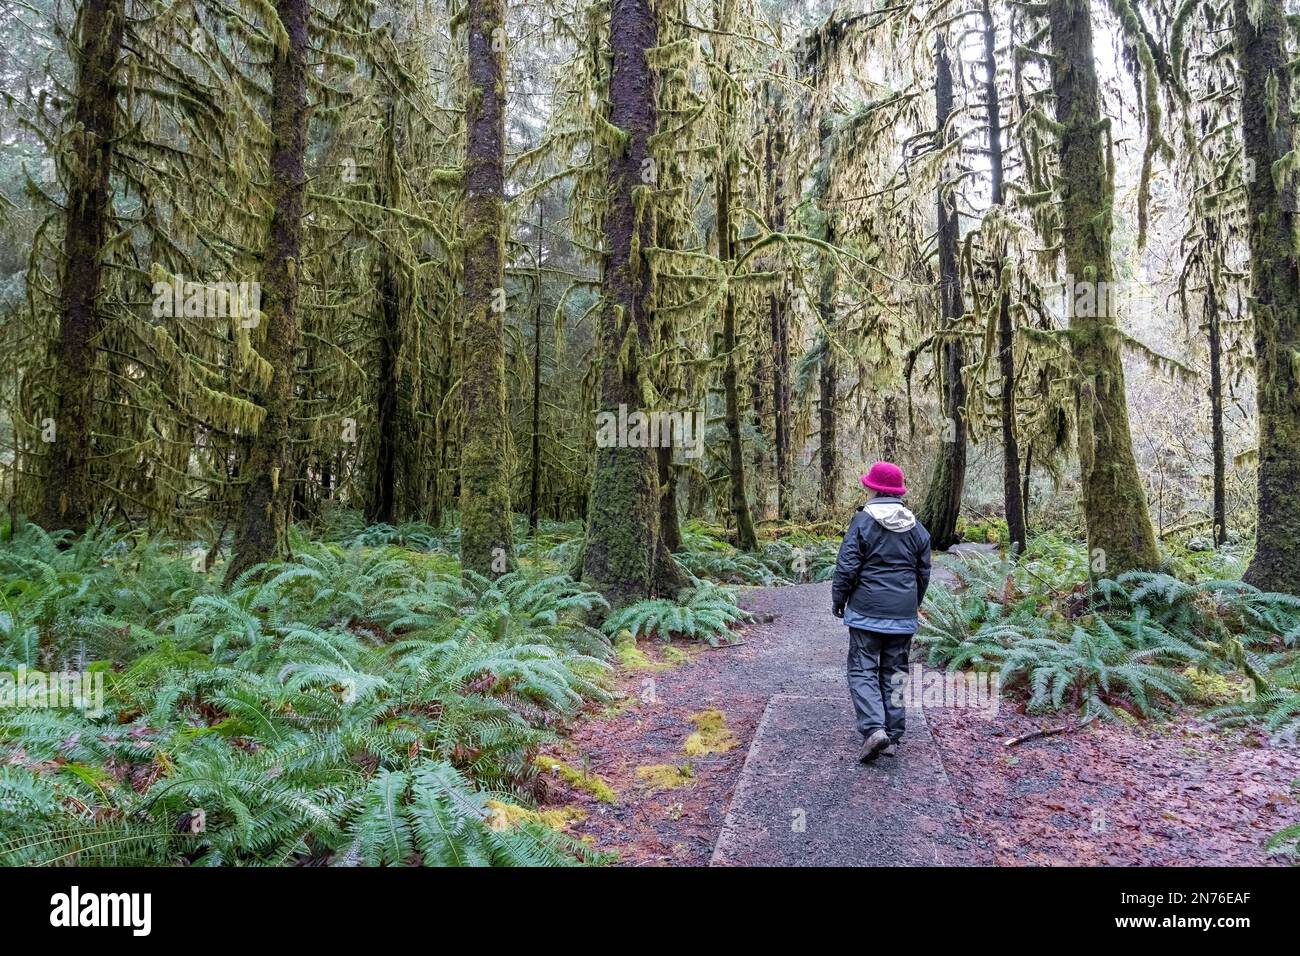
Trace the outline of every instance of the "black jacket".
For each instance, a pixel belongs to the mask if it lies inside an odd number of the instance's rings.
[[[931,547],[929,532],[903,507],[900,498],[880,496],[857,510],[845,535],[838,555],[832,588],[833,609],[838,616],[847,603],[861,615],[891,619],[907,619],[915,616],[927,590],[931,571]],[[883,523],[871,515],[867,508],[888,512]]]

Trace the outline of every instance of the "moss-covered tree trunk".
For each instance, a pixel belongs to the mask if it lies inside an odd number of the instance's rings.
[[[483,574],[500,573],[513,562],[507,465],[508,439],[505,393],[504,292],[504,112],[505,0],[469,0],[467,9],[469,90],[466,105],[467,144],[464,207],[464,282],[462,302],[463,346],[461,395],[463,408],[460,473],[461,557],[463,568]]]
[[[1119,331],[1113,309],[1112,233],[1114,200],[1113,159],[1106,141],[1110,127],[1102,123],[1089,0],[1060,0],[1049,5],[1049,32],[1053,58],[1051,71],[1059,135],[1059,186],[1061,197],[1061,235],[1067,273],[1075,288],[1086,283],[1095,293],[1092,297],[1072,295],[1069,333],[1077,381],[1078,447],[1090,552],[1094,573],[1111,576],[1126,570],[1155,568],[1160,559],[1131,442]],[[1091,297],[1098,308],[1076,308]]]
[[[939,379],[944,420],[939,451],[932,469],[927,493],[920,511],[920,519],[930,533],[933,546],[944,551],[957,541],[956,527],[960,512],[967,463],[965,410],[966,384],[963,375],[964,351],[955,327],[963,312],[958,253],[960,239],[955,197],[947,193],[941,180],[937,193],[937,246],[939,265],[941,329],[945,335],[939,350]],[[948,128],[954,105],[951,65],[943,34],[936,35],[936,69],[937,137],[941,143],[950,141],[956,134]]]
[[[778,517],[784,521],[790,519],[792,514],[790,488],[792,476],[791,438],[790,327],[789,313],[790,285],[788,277],[783,277],[779,288],[769,294],[769,326],[771,350],[771,396]],[[770,82],[765,85],[768,102],[765,142],[765,162],[769,183],[769,225],[773,232],[782,233],[786,229],[784,166],[786,143],[784,123],[780,108],[782,100],[779,86]]]
[[[745,486],[746,478],[738,381],[737,353],[741,346],[737,333],[737,312],[734,294],[729,288],[723,297],[721,342],[723,353],[724,422],[728,440],[728,452],[731,513],[736,526],[737,547],[746,551],[757,550],[757,539]],[[735,255],[731,213],[733,200],[731,188],[733,169],[729,158],[716,173],[716,214],[718,255],[724,264],[731,264]]]
[[[833,516],[837,507],[837,436],[836,403],[838,391],[838,373],[832,337],[835,320],[836,263],[823,253],[819,271],[816,307],[820,329],[818,347],[821,351],[818,367],[818,438],[819,502],[823,516]],[[819,162],[823,168],[814,178],[814,193],[810,196],[820,212],[820,224],[816,231],[817,237],[832,246],[835,242],[834,213],[825,202],[833,172],[832,157],[834,123],[831,117],[823,117],[819,122]]]
[[[1297,256],[1295,171],[1287,158],[1295,147],[1291,75],[1287,51],[1287,25],[1282,0],[1233,0],[1234,25],[1239,71],[1247,177],[1251,278],[1259,425],[1256,552],[1244,580],[1265,590],[1300,594],[1300,264]]]
[[[833,515],[837,507],[837,489],[836,485],[837,467],[836,399],[838,387],[838,372],[831,344],[828,340],[824,346],[825,350],[819,366],[818,423],[818,462],[821,505],[824,515]],[[819,309],[825,322],[833,318],[832,296],[834,283],[833,274],[824,274],[822,278],[822,292],[819,298]]]
[[[648,144],[657,127],[657,77],[647,58],[658,42],[658,24],[651,0],[611,0],[612,69],[609,84],[609,122],[626,140],[612,142],[607,172],[608,204],[604,218],[603,300],[598,343],[601,360],[599,376],[599,410],[617,416],[621,405],[629,412],[645,411],[642,384],[643,362],[652,350],[651,267],[645,253],[656,235],[652,185],[645,173],[653,168]],[[659,535],[659,499],[654,450],[645,442],[620,441],[597,447],[581,574],[617,608],[667,590],[679,582],[673,574],[676,568]]]
[[[660,543],[663,550],[670,554],[681,550],[682,544],[680,525],[680,516],[677,503],[677,473],[672,460],[674,450],[670,447],[661,447],[656,450],[657,475],[659,484],[660,520]]]
[[[535,532],[538,524],[540,507],[541,454],[541,420],[542,384],[541,372],[542,352],[541,346],[543,302],[543,281],[545,206],[539,199],[538,208],[536,246],[534,258],[535,271],[534,276],[533,371],[531,397],[531,444],[528,516],[530,532]]]
[[[672,554],[682,549],[682,541],[677,493],[679,468],[674,459],[675,450],[671,444],[662,445],[655,450],[658,485],[660,552],[666,554]],[[679,401],[686,391],[682,386],[680,368],[669,362],[658,364],[659,380],[653,383],[658,394]],[[680,234],[683,223],[675,220],[673,216],[657,216],[655,223],[657,247],[665,249],[680,248]],[[657,349],[671,348],[676,341],[677,331],[672,313],[659,312],[654,317],[653,340]],[[684,173],[679,164],[671,169],[673,181],[680,181]],[[666,185],[660,176],[658,186],[663,189]],[[666,99],[672,105],[673,96]],[[661,107],[665,105],[661,96]]]
[[[727,435],[730,490],[730,507],[736,528],[737,547],[746,551],[757,550],[757,540],[746,488],[746,473],[742,432],[737,355],[741,345],[737,330],[737,308],[733,289],[729,285],[724,294],[721,319],[723,359],[724,423]],[[736,122],[730,73],[730,57],[726,55],[722,64],[725,74],[720,80],[716,95],[723,126],[718,132],[723,144],[715,174],[715,195],[717,255],[720,261],[730,270],[735,260],[736,230],[733,220],[733,209],[735,205],[734,183],[739,171],[739,158],[733,146],[732,128]],[[719,37],[725,33],[733,18],[726,0],[714,0],[714,29]]]
[[[309,0],[276,0],[276,10],[288,41],[274,52],[271,68],[270,130],[272,135],[270,174],[272,216],[261,281],[264,336],[260,351],[273,370],[268,387],[255,397],[266,413],[261,425],[248,444],[248,457],[239,473],[245,481],[238,509],[232,557],[225,576],[228,584],[248,568],[277,556],[285,546],[290,498],[290,437],[294,398],[295,352],[299,337],[298,302],[306,179],[304,167],[308,127],[307,62],[309,47]]]
[[[1223,385],[1223,354],[1221,305],[1209,265],[1207,263],[1204,305],[1209,351],[1212,457],[1212,508],[1215,545],[1227,544],[1226,485],[1226,446],[1224,426]],[[1212,221],[1206,220],[1206,256],[1213,255],[1217,242],[1217,234]]]
[[[1028,534],[1024,486],[1022,481],[1016,403],[1016,373],[1014,351],[1014,328],[1009,289],[1004,287],[998,296],[997,315],[1000,423],[1002,447],[1004,510],[1011,544],[1023,552]],[[1000,99],[997,82],[996,29],[989,1],[984,0],[980,9],[984,68],[983,96],[988,128],[991,204],[997,206],[1005,205],[1005,178]],[[996,255],[997,274],[1000,279],[1007,267],[1007,247],[1002,243]]]
[[[377,402],[375,412],[376,445],[373,477],[366,518],[373,523],[393,523],[396,516],[396,489],[398,444],[401,440],[398,431],[398,357],[400,349],[400,311],[396,279],[393,264],[382,250],[377,291],[380,320]]]
[[[838,372],[831,344],[827,341],[820,361],[818,377],[819,386],[817,412],[818,416],[818,451],[820,508],[825,516],[833,515],[837,507],[837,494],[836,481],[837,469],[836,398],[838,386]],[[819,309],[825,322],[832,317],[831,294],[833,287],[833,277],[824,274],[822,280],[822,293],[819,297]]]
[[[38,522],[48,529],[84,530],[93,508],[90,467],[94,454],[92,427],[94,404],[93,368],[102,321],[99,305],[103,279],[102,257],[111,222],[110,173],[117,117],[119,80],[117,68],[125,23],[124,0],[86,0],[79,13],[75,38],[76,99],[75,125],[69,144],[73,162],[65,164],[68,180],[59,294],[60,312],[57,370],[59,378],[58,404],[51,415],[55,425]]]
[[[376,292],[379,332],[375,418],[376,443],[374,465],[366,509],[367,520],[376,523],[394,523],[397,512],[397,481],[399,446],[403,439],[399,429],[399,378],[401,343],[401,307],[396,258],[389,248],[381,246],[375,251],[378,258]],[[400,200],[400,182],[397,174],[395,104],[390,98],[382,146],[382,156],[375,183],[375,203],[381,208],[396,207]]]

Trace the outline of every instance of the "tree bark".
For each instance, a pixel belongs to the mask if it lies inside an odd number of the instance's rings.
[[[1063,0],[1049,5],[1049,32],[1053,55],[1052,77],[1060,139],[1059,150],[1062,242],[1070,287],[1077,283],[1090,285],[1097,308],[1078,308],[1081,296],[1071,295],[1069,337],[1077,376],[1078,445],[1091,563],[1094,573],[1110,577],[1130,569],[1155,569],[1160,560],[1143,487],[1132,449],[1121,350],[1121,338],[1113,311],[1112,217],[1115,196],[1109,156],[1103,140],[1109,128],[1102,123],[1089,0]]]
[[[745,486],[745,468],[741,421],[736,354],[740,346],[737,331],[736,305],[733,293],[728,288],[722,306],[722,347],[724,354],[723,382],[725,406],[724,418],[728,441],[729,462],[730,506],[736,526],[737,548],[746,551],[757,550],[757,540]],[[716,202],[718,254],[724,265],[730,265],[734,258],[734,248],[731,218],[732,197],[731,192],[732,173],[731,162],[729,157],[717,173]]]
[[[1264,590],[1300,594],[1300,369],[1300,264],[1297,253],[1295,172],[1278,165],[1295,146],[1290,68],[1286,48],[1287,26],[1282,0],[1233,0],[1234,28],[1239,69],[1247,177],[1251,279],[1259,423],[1256,551],[1243,580]]]
[[[600,411],[617,415],[622,404],[630,414],[643,408],[642,361],[652,350],[651,267],[644,250],[651,248],[656,227],[651,186],[642,177],[650,165],[649,141],[657,126],[657,78],[648,61],[648,52],[658,45],[658,24],[651,0],[611,0],[612,69],[609,84],[609,122],[627,136],[626,144],[612,147],[607,169],[608,205],[604,219],[604,295],[598,343],[602,361],[599,376]],[[659,528],[658,482],[653,448],[616,443],[597,449],[588,513],[582,575],[617,608],[675,586],[673,559],[663,548]]]
[[[48,529],[84,531],[93,509],[90,464],[94,457],[93,421],[95,399],[93,377],[97,340],[104,326],[99,304],[103,281],[102,257],[111,224],[110,174],[118,111],[117,61],[122,45],[125,20],[124,0],[86,0],[81,9],[74,44],[76,52],[76,108],[72,148],[75,158],[68,185],[60,281],[60,319],[57,369],[62,384],[51,416],[55,426],[38,523]]]
[[[379,302],[381,322],[381,334],[379,363],[380,377],[375,425],[377,436],[375,472],[367,518],[372,523],[393,523],[396,515],[396,465],[398,436],[397,431],[397,358],[399,350],[400,318],[397,289],[392,265],[385,253],[381,252],[379,284]]]
[[[788,278],[783,277],[780,289],[769,294],[769,319],[771,343],[771,377],[773,420],[773,437],[779,518],[787,522],[791,517],[790,486],[791,482],[790,427],[791,387],[790,383],[789,308],[790,288]],[[779,110],[781,93],[776,84],[770,82],[764,85],[768,100],[765,161],[770,187],[769,225],[773,232],[784,233],[786,225],[783,162],[786,149],[785,127]]]
[[[464,207],[464,284],[461,305],[463,338],[461,395],[463,410],[460,472],[461,560],[464,570],[490,575],[507,570],[513,563],[508,475],[506,469],[508,445],[505,390],[504,291],[504,112],[505,0],[469,0],[467,9],[469,93],[466,104],[467,138]]]
[[[919,518],[930,534],[933,547],[944,551],[957,542],[956,528],[961,506],[966,466],[966,425],[965,421],[966,385],[963,377],[964,349],[954,329],[963,312],[960,271],[958,262],[959,228],[954,198],[945,196],[945,183],[941,181],[937,193],[937,242],[939,262],[941,329],[945,334],[939,352],[939,377],[944,423],[942,437]],[[947,131],[954,104],[951,64],[942,32],[936,34],[936,70],[937,136],[940,143],[950,142],[955,134]]]
[[[657,468],[659,487],[661,545],[663,550],[670,554],[681,550],[680,518],[677,505],[677,473],[672,463],[673,449],[669,447],[661,447],[656,450]]]
[[[1024,526],[1026,538],[1030,532],[1030,527],[1028,522],[1030,510],[1031,496],[1030,492],[1033,456],[1033,448],[1031,444],[1025,450],[1021,499],[1024,506],[1025,522]]]
[[[737,309],[733,290],[728,286],[722,305],[722,347],[724,354],[723,383],[725,407],[724,422],[728,438],[730,506],[736,527],[737,547],[745,551],[757,550],[757,538],[747,495],[737,362],[737,353],[741,345],[737,331]],[[735,231],[732,216],[734,202],[733,183],[739,169],[739,158],[729,146],[724,150],[715,172],[715,193],[717,254],[724,267],[731,269],[735,259]],[[729,75],[717,91],[719,112],[731,123],[735,123]],[[715,2],[714,27],[720,34],[730,25],[720,2]],[[730,60],[724,60],[724,66],[730,73]]]
[[[1027,538],[1027,508],[1022,484],[1016,401],[1016,374],[1014,352],[1014,327],[1010,304],[1010,289],[1003,289],[998,297],[998,349],[1003,467],[1004,510],[1011,544],[1023,553]],[[990,150],[991,204],[1001,207],[1005,204],[1005,181],[999,96],[996,78],[996,29],[988,0],[983,0],[981,11],[985,78],[984,83],[984,102],[987,115]],[[996,269],[1001,283],[1006,267],[1007,250],[1004,242],[997,252]]]
[[[837,468],[836,400],[838,388],[838,374],[831,335],[835,322],[835,298],[836,280],[835,265],[823,254],[819,278],[817,308],[824,348],[819,367],[819,393],[818,406],[820,501],[824,515],[833,516],[837,506],[836,472]],[[819,121],[820,159],[827,167],[821,182],[822,193],[814,197],[822,207],[824,222],[820,238],[832,246],[836,239],[831,210],[824,207],[831,176],[833,124],[828,116]]]
[[[377,293],[379,334],[378,379],[375,414],[376,444],[374,466],[366,508],[367,519],[372,523],[392,523],[397,519],[398,450],[404,438],[399,417],[399,372],[402,343],[401,300],[397,264],[387,246],[377,249],[378,262]],[[395,100],[396,92],[390,91],[386,113],[387,117],[382,147],[382,158],[374,190],[376,206],[387,209],[396,206],[400,200],[400,184],[397,176]]]
[[[1205,267],[1206,289],[1204,303],[1208,336],[1210,376],[1209,396],[1211,405],[1212,457],[1213,474],[1212,483],[1214,542],[1218,547],[1227,543],[1226,491],[1226,445],[1224,428],[1222,326],[1220,304],[1208,260]],[[1213,245],[1213,223],[1206,221],[1207,247]],[[1205,256],[1213,255],[1213,248],[1206,248]]]
[[[541,444],[541,345],[543,298],[543,238],[545,221],[544,204],[539,199],[535,261],[535,292],[533,362],[530,485],[528,514],[530,531],[535,531],[538,523],[540,504]]]
[[[232,557],[225,576],[227,585],[253,565],[275,558],[285,548],[291,481],[290,431],[294,397],[295,353],[299,336],[298,301],[306,178],[304,168],[308,122],[306,75],[309,46],[309,0],[277,0],[276,9],[288,39],[284,49],[276,50],[271,67],[271,188],[273,209],[262,279],[262,314],[266,327],[262,355],[272,368],[270,384],[256,399],[265,410],[263,422],[250,441],[248,459],[241,473],[247,480],[239,505]]]
[[[837,443],[835,403],[838,385],[837,369],[831,343],[827,340],[819,371],[819,390],[818,411],[819,433],[819,464],[821,503],[825,515],[833,515],[837,506],[836,474],[837,470]],[[822,277],[822,293],[818,300],[823,322],[829,323],[833,318],[833,272],[828,267]]]

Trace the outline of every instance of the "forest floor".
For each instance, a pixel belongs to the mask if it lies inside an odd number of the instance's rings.
[[[1009,739],[1070,719],[1028,717],[1014,701],[1003,699],[995,714],[954,707],[909,710],[907,735],[898,755],[860,766],[844,675],[845,627],[830,615],[829,584],[746,589],[742,602],[756,620],[740,631],[740,643],[713,649],[642,642],[620,672],[621,700],[580,720],[551,756],[588,775],[579,788],[547,774],[545,810],[565,807],[571,833],[618,854],[622,865],[821,865],[825,864],[1062,865],[1259,865],[1281,862],[1265,853],[1269,834],[1300,819],[1300,800],[1290,784],[1300,776],[1300,747],[1271,745],[1258,731],[1224,731],[1189,713],[1136,726],[1104,724],[1006,746]],[[609,785],[602,801],[588,792],[596,778]],[[951,581],[950,574],[937,565],[935,579]]]

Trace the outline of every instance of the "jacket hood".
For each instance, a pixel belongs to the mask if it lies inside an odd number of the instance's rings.
[[[863,509],[877,522],[887,530],[900,533],[908,531],[916,525],[915,515],[899,501],[895,500],[884,499],[868,501]]]

